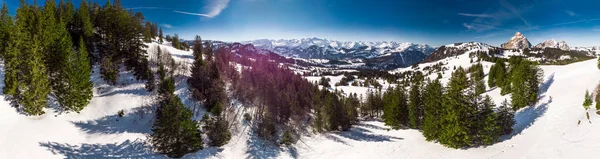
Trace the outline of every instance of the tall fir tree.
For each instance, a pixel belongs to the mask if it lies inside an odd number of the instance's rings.
[[[8,46],[12,41],[11,37],[12,39],[11,33],[14,25],[12,19],[9,14],[8,11],[9,11],[5,1],[2,6],[2,9],[0,9],[0,41],[2,41],[2,43],[0,43],[0,58],[4,58],[6,55],[8,51]]]
[[[423,96],[424,106],[423,134],[428,141],[432,141],[438,139],[441,132],[442,125],[441,124],[441,119],[442,121],[441,114],[445,111],[442,106],[442,101],[443,93],[443,89],[442,85],[438,79],[428,83],[426,89],[425,87],[425,92]]]
[[[161,153],[165,154],[169,157],[179,158],[184,156],[186,154],[194,152],[203,149],[202,136],[199,130],[199,125],[192,119],[193,115],[192,111],[185,107],[178,97],[173,93],[175,88],[174,80],[171,75],[165,77],[161,77],[161,82],[159,86],[159,101],[157,111],[156,109],[155,121],[152,127],[153,132],[150,136],[149,141],[155,150]]]
[[[417,72],[413,78],[409,93],[409,103],[408,107],[409,119],[409,126],[412,128],[419,128],[421,125],[421,119],[423,114],[422,112],[423,108],[422,104],[423,104],[421,89],[423,78],[423,76],[421,72]]]
[[[511,133],[513,129],[512,128],[515,123],[514,116],[514,112],[509,103],[506,99],[505,99],[498,108],[499,120],[497,120],[498,124],[500,127],[502,131],[501,131],[503,135]]]
[[[78,112],[85,108],[91,99],[93,95],[92,89],[94,84],[90,80],[91,70],[89,67],[89,62],[87,50],[83,38],[80,38],[79,42],[78,51],[74,52],[72,51],[68,51],[65,57],[65,67],[61,69],[61,73],[60,77],[63,81],[58,89],[57,93],[56,91],[57,100],[62,107],[67,110]]]
[[[163,42],[163,32],[162,28],[159,28],[159,41],[157,41],[161,44],[163,44],[164,40]]]
[[[442,117],[442,127],[443,131],[440,134],[439,142],[445,145],[454,148],[465,147],[471,145],[471,140],[467,126],[469,121],[468,122],[468,118],[467,113],[469,113],[468,108],[470,105],[462,91],[468,88],[468,80],[466,72],[461,66],[453,72],[449,82],[447,92],[444,97],[444,100],[442,104],[445,110],[446,111]]]
[[[391,88],[385,93],[383,97],[384,107],[383,116],[382,116],[384,123],[394,129],[398,129],[402,127],[407,125],[409,121],[408,114],[408,107],[407,96],[403,87],[398,87],[396,88]]]

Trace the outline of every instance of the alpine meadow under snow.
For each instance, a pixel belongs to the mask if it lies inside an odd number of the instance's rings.
[[[5,2],[0,13],[0,158],[233,158],[341,158],[492,158],[496,159],[531,158],[594,158],[600,150],[600,53],[598,47],[578,47],[565,41],[545,40],[534,46],[520,31],[499,46],[478,42],[460,42],[434,47],[426,44],[402,43],[391,41],[367,42],[340,41],[316,38],[270,40],[266,39],[235,42],[204,40],[197,34],[193,40],[184,40],[177,34],[164,34],[160,24],[148,19],[137,9],[123,7],[120,0],[109,1],[101,5],[93,1],[82,1],[76,8],[71,1],[46,0],[42,5],[21,0],[18,7],[9,9]],[[209,15],[175,11],[182,14],[202,16],[206,22],[216,17],[234,1],[216,1]],[[489,18],[496,15],[459,13],[459,16]],[[170,10],[165,8],[141,7],[150,10]],[[171,33],[178,29],[168,24]]]

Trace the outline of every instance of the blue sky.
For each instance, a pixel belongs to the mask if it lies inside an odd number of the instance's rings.
[[[522,32],[534,45],[546,39],[564,40],[572,46],[600,46],[600,13],[597,9],[600,5],[599,0],[415,0],[411,1],[403,0],[122,0],[123,6],[143,12],[147,19],[160,23],[168,34],[178,33],[183,38],[190,39],[197,34],[207,39],[230,41],[238,41],[267,38],[272,39],[283,39],[317,37],[346,41],[392,41],[421,43],[435,46],[466,41],[478,41],[496,45],[506,42],[516,31]],[[0,0],[8,3],[12,12],[18,4],[18,0]],[[92,0],[104,4],[106,0]],[[77,5],[80,0],[73,0]]]

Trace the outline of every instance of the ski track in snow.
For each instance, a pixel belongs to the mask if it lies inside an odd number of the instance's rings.
[[[198,152],[187,155],[183,158],[324,158],[328,159],[339,158],[505,158],[593,158],[600,149],[600,118],[595,112],[595,108],[590,109],[591,125],[588,121],[581,103],[586,89],[592,91],[600,79],[600,72],[597,68],[595,59],[563,66],[541,66],[545,75],[538,104],[519,110],[514,117],[517,121],[512,134],[501,138],[501,142],[485,147],[477,147],[465,149],[451,149],[434,142],[427,142],[418,130],[391,130],[380,121],[376,120],[362,121],[347,132],[340,132],[303,136],[293,148],[278,148],[258,140],[247,125],[243,123],[240,114],[236,120],[243,124],[234,125],[238,131],[233,132],[232,140],[222,148],[208,147]],[[135,81],[129,72],[122,73],[119,83],[126,85],[110,86],[105,84],[98,75],[98,68],[94,68],[92,79],[94,83],[94,96],[90,103],[80,114],[62,112],[55,107],[45,109],[46,114],[38,117],[27,116],[10,106],[8,101],[1,97],[0,101],[0,158],[164,158],[166,156],[152,152],[145,140],[151,132],[150,128],[153,116],[150,105],[152,97],[144,88],[144,82]],[[468,53],[442,60],[450,70],[444,72],[442,82],[447,82],[454,66],[470,67]],[[335,83],[340,81],[343,76],[328,76],[331,80],[332,89],[338,89],[348,93],[364,94],[370,88],[347,86],[334,87]],[[159,46],[170,51],[176,61],[183,61],[189,65],[192,59],[192,52],[173,49],[168,44]],[[190,98],[184,77],[177,82],[176,92],[187,106],[196,105]],[[491,96],[497,105],[511,96],[501,96],[499,89],[490,89],[486,94]],[[383,91],[392,85],[382,80],[377,80],[384,86]],[[486,75],[492,63],[483,62]],[[123,118],[117,116],[118,110],[125,110],[126,114]],[[320,77],[306,77],[311,81],[318,81]],[[0,78],[4,78],[3,64],[0,73]],[[435,63],[419,64],[421,68]],[[438,75],[434,74],[427,77],[434,78]],[[5,84],[0,81],[0,89]],[[152,43],[150,49],[158,44]],[[183,76],[190,76],[187,71]],[[580,119],[582,124],[576,125]],[[406,68],[399,71],[411,69]]]

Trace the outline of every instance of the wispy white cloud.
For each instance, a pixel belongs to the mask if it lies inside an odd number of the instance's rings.
[[[487,18],[491,18],[495,16],[488,14],[478,14],[462,13],[458,13],[458,15],[470,17],[474,17]]]
[[[517,17],[521,19],[524,24],[528,27],[530,27],[531,26],[529,22],[522,16],[522,10],[519,8],[517,8],[508,2],[509,1],[504,0],[500,0],[500,3],[504,8],[508,10]]]
[[[165,28],[170,28],[168,29],[173,28],[173,26],[169,24],[161,24],[161,26]]]
[[[231,0],[205,0],[210,2],[208,4],[204,9],[208,11],[207,14],[208,15],[212,16],[210,17],[215,17],[219,15],[224,9],[226,9],[230,1]]]
[[[225,9],[226,9],[230,1],[231,0],[205,0],[206,2],[206,6],[202,9],[206,12],[204,13],[198,13],[190,12],[175,10],[172,12],[190,15],[200,16],[209,18],[213,18],[219,15]]]
[[[211,18],[215,17],[208,14],[196,13],[189,12],[179,11],[176,10],[172,12],[178,13],[190,15],[200,16],[205,17]]]
[[[578,15],[574,12],[570,10],[567,10],[564,12],[570,16],[575,16]]]

